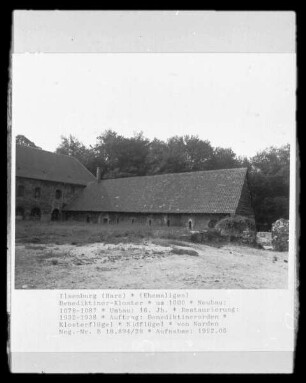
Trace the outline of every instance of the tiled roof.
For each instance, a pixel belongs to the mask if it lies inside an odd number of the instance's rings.
[[[181,173],[150,176],[110,179],[92,182],[83,190],[81,195],[64,209],[71,211],[92,211],[148,213],[235,213],[239,201],[247,170],[246,168],[202,171],[187,173]]]
[[[85,185],[94,180],[96,178],[76,159],[66,155],[57,154],[43,150],[20,145],[16,145],[16,176],[34,179],[49,181],[68,183],[72,184]]]

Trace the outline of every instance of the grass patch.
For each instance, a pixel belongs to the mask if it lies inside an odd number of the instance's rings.
[[[173,245],[185,247],[192,247],[192,245],[186,242],[178,240],[172,240],[168,242],[172,245]]]
[[[46,246],[39,246],[27,245],[26,244],[25,249],[32,250],[42,250],[46,249]]]
[[[181,240],[172,239],[158,238],[159,239],[154,239],[150,242],[155,245],[165,247],[175,246],[188,247],[192,247],[192,244],[189,243]]]
[[[160,238],[162,239],[154,239],[150,242],[152,242],[152,244],[159,246],[165,247],[169,247],[170,245],[169,240],[164,239]]]
[[[82,222],[41,222],[19,221],[16,224],[16,242],[21,243],[36,244],[69,244],[77,246],[84,244],[96,243],[100,242],[112,244],[135,242],[133,243],[140,243],[143,239],[158,240],[156,239],[172,240],[172,244],[182,245],[178,242],[182,236],[188,235],[188,229],[180,227],[149,227],[141,225],[135,225],[131,226],[126,224],[112,225],[90,224]],[[187,246],[185,242],[183,246]]]
[[[39,255],[35,258],[37,259],[44,260],[53,258],[57,259],[59,258],[63,258],[67,256],[68,255],[70,254],[66,253],[68,254],[64,253],[55,253],[51,251],[50,252],[46,252],[46,253],[42,255]]]

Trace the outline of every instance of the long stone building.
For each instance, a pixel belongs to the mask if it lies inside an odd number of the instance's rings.
[[[79,161],[72,157],[53,153],[43,150],[20,145],[16,145],[16,219],[20,220],[25,219],[40,219],[45,221],[61,219],[63,208],[85,188],[88,183],[96,179]]]
[[[78,197],[73,200],[63,209],[67,219],[79,220],[104,224],[117,224],[124,223],[154,226],[184,226],[190,229],[200,229],[214,226],[219,219],[231,215],[240,215],[254,218],[246,168],[230,169],[158,175],[101,180],[99,176],[95,182],[88,184]]]
[[[201,229],[214,226],[219,219],[231,215],[240,215],[254,218],[246,168],[205,171],[112,179],[101,180],[99,169],[95,178],[77,159],[69,156],[57,154],[34,148],[16,145],[16,219],[67,220],[76,220],[90,223],[111,224],[118,224],[125,223],[130,225],[137,224],[152,226],[184,226],[190,229]]]

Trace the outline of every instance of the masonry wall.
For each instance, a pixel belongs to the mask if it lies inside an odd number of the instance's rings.
[[[85,186],[60,183],[56,182],[38,180],[19,177],[16,177],[16,219],[39,219],[45,221],[51,220],[51,215],[54,210],[59,210],[59,218],[60,220],[63,207],[74,198],[78,196]],[[23,196],[18,195],[19,186],[24,186]],[[40,196],[35,195],[35,188],[40,188]],[[60,198],[56,198],[56,191],[58,190],[62,192]],[[38,208],[40,212],[40,217],[32,212],[38,212]]]
[[[252,207],[252,202],[251,193],[248,184],[247,177],[244,182],[244,183],[241,194],[237,209],[236,210],[236,214],[239,215],[251,218],[254,218],[254,211]]]
[[[154,214],[134,213],[118,213],[96,212],[65,212],[65,219],[73,221],[79,221],[107,225],[116,225],[125,224],[130,225],[137,224],[155,227],[165,226],[174,227],[172,226],[185,227],[194,230],[199,230],[214,226],[217,221],[226,216],[226,214],[162,214],[158,213]]]

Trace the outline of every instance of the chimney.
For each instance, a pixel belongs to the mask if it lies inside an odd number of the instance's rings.
[[[101,179],[101,168],[99,167],[97,167],[96,172],[96,176],[98,184],[99,183]]]

